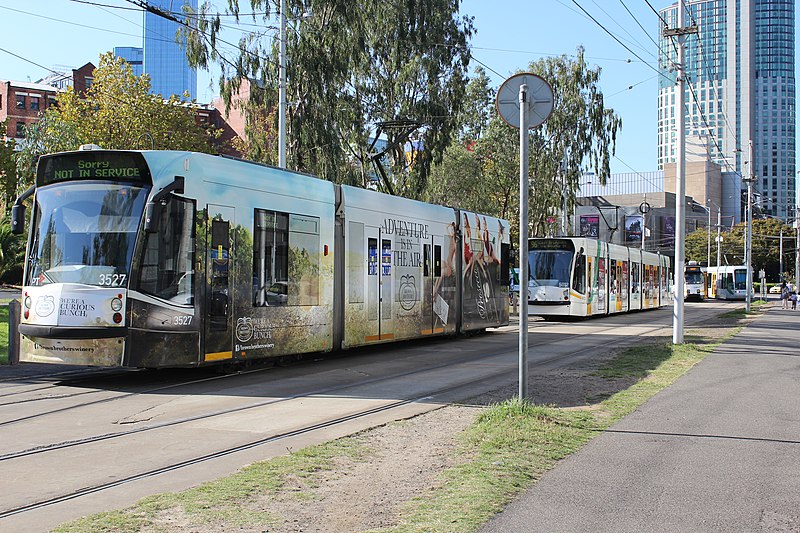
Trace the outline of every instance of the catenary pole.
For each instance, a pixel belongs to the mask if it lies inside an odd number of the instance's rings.
[[[697,26],[685,27],[685,5],[680,0],[677,4],[677,27],[673,29],[665,29],[663,35],[676,38],[677,44],[677,59],[676,122],[677,134],[676,165],[676,232],[675,246],[674,285],[675,289],[673,311],[673,344],[682,344],[684,340],[684,309],[685,229],[685,129],[685,45],[686,35],[697,32]]]
[[[286,0],[281,0],[280,9],[280,26],[279,49],[279,106],[278,129],[279,138],[278,143],[278,166],[285,169],[287,164],[286,157],[286,116],[287,112],[286,79],[286,27],[287,23],[286,12]]]

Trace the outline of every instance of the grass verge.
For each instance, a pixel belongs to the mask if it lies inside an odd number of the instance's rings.
[[[520,493],[563,459],[676,380],[733,333],[721,337],[696,333],[686,336],[687,344],[675,346],[667,342],[630,348],[620,352],[592,375],[631,384],[599,403],[582,408],[565,408],[537,405],[514,399],[488,407],[461,436],[452,467],[442,471],[435,487],[401,506],[397,526],[377,530],[383,532],[466,532],[476,530]],[[334,469],[338,457],[355,461],[366,460],[371,452],[355,436],[308,448],[292,454],[249,466],[236,474],[180,493],[158,495],[144,499],[131,508],[99,514],[63,525],[57,532],[86,532],[158,530],[167,526],[163,518],[169,515],[169,527],[189,530],[251,528],[280,528],[284,518],[269,514],[269,499],[275,496],[309,498],[288,482],[292,479],[302,479],[304,488],[313,487],[316,476]],[[175,524],[175,516],[184,523]]]
[[[746,307],[744,306],[733,311],[731,311],[721,315],[722,318],[733,319],[741,319],[755,316],[761,313],[761,308],[767,305],[769,303],[764,300],[755,300],[751,302],[751,309],[750,313],[746,313]]]

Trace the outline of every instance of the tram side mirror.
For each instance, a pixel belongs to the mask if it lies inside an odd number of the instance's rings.
[[[144,219],[144,230],[148,233],[155,233],[159,231],[158,222],[160,218],[160,201],[154,202],[150,201],[145,206]]]
[[[168,196],[172,193],[177,193],[182,194],[184,190],[184,177],[176,175],[173,181],[154,195],[150,202],[145,205],[145,213],[144,228],[145,232],[150,233],[158,232],[159,228],[159,224],[162,202],[166,202]]]
[[[25,213],[26,209],[24,205],[19,204],[12,207],[11,218],[11,230],[13,234],[19,235],[24,233],[25,220]]]

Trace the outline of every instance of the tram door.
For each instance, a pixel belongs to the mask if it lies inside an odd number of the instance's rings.
[[[444,240],[441,236],[433,235],[428,242],[423,244],[423,280],[421,286],[428,288],[423,292],[422,313],[423,324],[420,330],[425,334],[443,333],[452,317],[450,307],[446,300],[448,292],[452,290],[449,284],[454,282],[454,267],[453,262],[454,258],[450,254],[450,250],[444,247]]]
[[[208,204],[207,209],[206,230],[205,310],[204,345],[205,362],[232,358],[232,336],[231,317],[234,306],[234,244],[233,231],[235,219],[233,207]]]
[[[365,227],[367,251],[367,308],[368,330],[365,340],[369,342],[393,339],[392,308],[393,295],[392,286],[392,241],[390,236],[382,234],[380,228],[369,226]]]

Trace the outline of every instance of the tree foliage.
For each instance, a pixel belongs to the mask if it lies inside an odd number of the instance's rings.
[[[601,182],[605,182],[610,173],[609,161],[614,151],[616,137],[622,122],[612,109],[605,107],[599,85],[600,68],[589,68],[584,59],[583,50],[579,49],[575,60],[565,56],[544,59],[530,64],[528,70],[539,75],[550,83],[554,90],[555,102],[553,112],[544,124],[529,134],[529,172],[531,189],[529,196],[529,234],[541,236],[548,234],[548,218],[560,212],[565,196],[568,213],[574,210],[576,193],[585,170],[593,170]],[[468,97],[458,118],[460,128],[455,144],[446,153],[446,157],[434,170],[426,197],[433,202],[453,203],[512,220],[512,233],[518,235],[516,217],[519,207],[519,132],[502,121],[494,110],[495,94],[484,71],[477,69],[466,90]],[[470,176],[463,176],[467,172],[475,172]]]
[[[7,215],[16,196],[17,180],[17,172],[16,157],[14,152],[15,146],[15,142],[13,138],[6,141],[0,140],[0,214]],[[4,132],[7,131],[7,120],[0,122],[0,131]]]
[[[149,75],[134,76],[130,66],[123,60],[108,53],[100,57],[99,66],[95,69],[93,83],[84,96],[77,94],[71,88],[57,97],[57,106],[50,106],[40,117],[40,121],[28,128],[26,145],[19,157],[20,173],[27,182],[31,182],[37,158],[41,154],[76,149],[82,144],[96,144],[107,149],[170,149],[208,152],[212,150],[210,140],[218,134],[214,131],[207,131],[196,125],[194,109],[175,95],[165,101],[161,96],[151,94]]]
[[[753,219],[752,264],[754,271],[764,270],[774,276],[779,273],[781,264],[781,252],[780,236],[782,231],[783,237],[783,273],[788,273],[790,278],[794,278],[796,241],[795,229],[778,219]],[[746,223],[741,223],[734,226],[732,230],[722,232],[722,245],[720,249],[720,264],[725,265],[744,265],[744,241],[746,233]],[[685,256],[687,261],[705,262],[708,254],[708,233],[706,228],[701,228],[685,236]],[[715,267],[717,259],[716,230],[711,231],[711,265]]]
[[[454,133],[466,83],[465,72],[469,57],[467,42],[473,31],[472,20],[458,15],[459,0],[409,0],[401,2],[370,0],[355,5],[347,0],[287,0],[291,27],[287,37],[288,148],[288,166],[334,181],[365,185],[372,170],[370,142],[378,124],[418,122],[422,149],[411,161],[407,160],[404,140],[405,128],[391,127],[382,130],[391,148],[387,154],[394,181],[382,184],[388,191],[419,198],[427,182],[431,164],[440,160]],[[276,124],[259,125],[260,121],[276,119],[279,55],[275,35],[266,37],[259,31],[248,31],[239,41],[239,56],[228,59],[219,46],[220,14],[209,12],[207,5],[188,19],[190,28],[186,30],[189,60],[199,68],[215,62],[221,66],[220,92],[227,104],[233,103],[243,80],[253,80],[261,90],[253,91],[247,109],[249,155],[272,163],[275,159],[274,132]],[[270,0],[251,0],[247,5],[254,13],[251,20],[269,28],[277,12]],[[230,0],[227,14],[239,15],[239,0]]]

